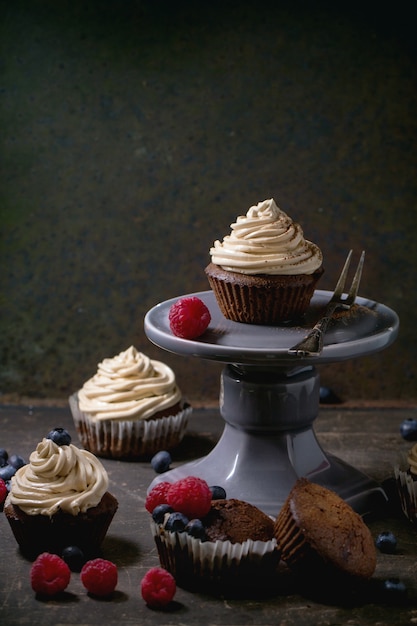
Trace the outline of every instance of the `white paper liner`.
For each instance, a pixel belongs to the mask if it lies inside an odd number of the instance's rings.
[[[254,541],[250,539],[242,543],[233,543],[229,541],[202,541],[193,537],[185,532],[180,533],[167,531],[160,525],[151,520],[151,528],[158,550],[161,565],[170,571],[174,576],[180,580],[185,577],[190,580],[195,577],[212,582],[225,582],[234,583],[247,582],[253,585],[260,584],[275,573],[280,557],[275,538],[268,541]]]
[[[400,464],[394,467],[394,475],[397,482],[397,486],[401,507],[406,517],[412,522],[417,524],[417,482],[407,470],[407,459],[405,455],[400,462]]]
[[[98,456],[123,459],[136,458],[152,455],[161,450],[171,449],[180,443],[185,433],[192,410],[190,406],[184,404],[182,409],[175,415],[146,420],[112,420],[96,422],[79,409],[77,392],[68,399],[75,426],[82,446]]]

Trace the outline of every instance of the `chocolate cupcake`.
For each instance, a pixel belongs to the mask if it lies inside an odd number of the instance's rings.
[[[274,523],[272,519],[255,506],[247,502],[232,498],[228,499],[213,500],[211,507],[207,515],[202,520],[207,540],[212,541],[229,541],[233,544],[238,543],[242,543],[247,540],[268,542],[273,538],[274,532]]]
[[[233,321],[263,325],[275,325],[299,319],[304,315],[308,308],[317,283],[323,272],[321,251],[315,244],[305,239],[301,227],[276,205],[272,198],[250,208],[245,216],[240,216],[231,226],[231,234],[224,237],[222,242],[216,240],[210,251],[211,263],[204,269],[221,311],[225,317]]]
[[[74,422],[80,441],[84,448],[101,457],[130,460],[151,456],[161,449],[172,449],[180,443],[185,433],[191,412],[191,407],[183,398],[172,369],[162,362],[151,359],[132,347],[112,358],[107,358],[98,364],[97,373],[83,385],[81,389],[68,399]]]
[[[274,524],[272,519],[256,507],[247,502],[236,499],[212,500],[208,513],[197,520],[184,520],[184,525],[172,530],[172,515],[178,515],[174,510],[165,514],[163,521],[152,519],[151,527],[158,553],[161,566],[171,572],[179,585],[189,588],[195,587],[214,590],[244,588],[270,588],[276,584],[276,572],[280,560],[275,539],[273,535]]]
[[[30,559],[43,552],[61,553],[66,546],[77,546],[88,556],[97,554],[118,507],[117,499],[108,491],[108,476],[106,470],[95,456],[87,451],[79,449],[70,443],[70,439],[66,438],[67,443],[60,444],[47,437],[40,442],[30,456],[29,463],[18,470],[11,480],[11,489],[4,506],[4,513],[22,553]]]
[[[335,492],[300,477],[290,492],[275,522],[274,532],[282,560],[295,572],[304,576],[333,575],[347,575],[363,579],[371,578],[376,566],[376,551],[373,539],[369,529],[359,515],[342,499]]]

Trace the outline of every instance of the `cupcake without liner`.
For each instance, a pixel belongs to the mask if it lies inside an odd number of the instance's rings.
[[[417,525],[417,444],[414,444],[410,450],[400,458],[399,464],[394,467],[394,472],[401,508],[404,514],[410,522]]]
[[[163,524],[158,524],[151,520],[151,529],[158,552],[160,564],[174,576],[179,585],[190,587],[236,588],[241,587],[264,588],[274,583],[280,558],[276,540],[272,534],[273,520],[248,503],[238,500],[225,500],[213,501],[212,507],[228,508],[227,514],[229,518],[227,536],[222,528],[222,522],[216,524],[212,515],[202,520],[204,525],[213,524],[206,540],[197,539],[186,532],[175,532],[166,530]],[[242,540],[242,530],[239,523],[240,514],[245,516],[244,526],[249,516],[253,516],[252,537],[261,537]],[[234,541],[231,525],[232,516],[240,541]],[[259,523],[259,531],[255,529]],[[218,534],[222,538],[215,538]]]
[[[108,476],[106,470],[94,455],[73,445],[59,445],[45,437],[30,455],[29,463],[18,470],[12,478],[11,489],[4,506],[4,513],[22,553],[29,558],[34,558],[42,552],[52,552],[60,555],[65,547],[77,546],[90,558],[96,556],[118,507],[117,499],[108,491]]]
[[[108,358],[99,363],[97,373],[85,383],[83,387],[68,399],[74,422],[80,441],[84,448],[101,457],[130,460],[151,456],[162,449],[172,449],[180,443],[186,431],[192,410],[190,405],[183,399],[182,394],[176,383],[175,375],[171,368],[162,362],[151,359],[131,346],[129,349],[112,358]]]
[[[299,319],[306,313],[318,281],[323,273],[323,259],[321,251],[317,245],[305,239],[301,227],[276,205],[272,198],[249,208],[245,216],[239,216],[235,223],[231,224],[231,233],[221,240],[216,240],[210,250],[211,263],[204,269],[220,309],[226,318],[238,322],[262,325],[275,325]]]

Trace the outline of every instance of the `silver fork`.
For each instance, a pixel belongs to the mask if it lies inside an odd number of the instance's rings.
[[[348,254],[343,268],[332,296],[326,307],[324,315],[317,323],[303,340],[288,350],[289,353],[299,356],[316,356],[320,354],[323,348],[324,336],[331,318],[336,308],[341,307],[349,309],[354,303],[357,296],[363,268],[365,255],[365,251],[362,252],[358,265],[347,296],[343,298],[343,292],[348,272],[353,251],[351,249]]]

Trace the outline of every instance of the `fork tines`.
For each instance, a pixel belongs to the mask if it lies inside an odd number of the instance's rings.
[[[343,297],[343,293],[353,251],[351,249],[348,254],[343,268],[332,296],[329,301],[321,318],[310,331],[306,337],[300,342],[288,350],[288,352],[302,357],[309,356],[318,356],[321,352],[323,348],[324,335],[330,320],[335,310],[340,306],[348,308],[354,304],[358,292],[361,279],[365,255],[365,251],[362,251],[347,297]]]
[[[362,251],[348,294],[346,298],[342,300],[343,291],[345,286],[347,276],[353,251],[351,249],[348,254],[343,268],[330,302],[343,302],[343,304],[348,305],[353,304],[357,296],[361,279],[364,263],[365,255],[365,251]]]

